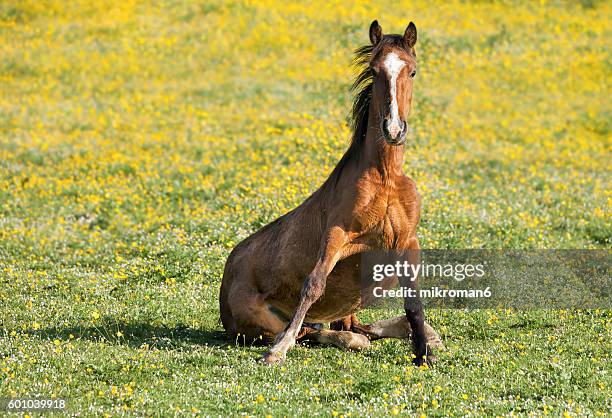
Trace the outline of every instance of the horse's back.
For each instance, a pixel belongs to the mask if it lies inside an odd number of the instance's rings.
[[[225,266],[221,289],[222,297],[228,288],[239,282],[238,286],[249,286],[264,294],[270,294],[275,292],[277,288],[291,286],[299,277],[303,280],[308,272],[314,267],[320,236],[315,236],[318,228],[308,228],[309,223],[304,221],[303,213],[295,210],[276,219],[242,241],[233,249],[228,258]],[[297,283],[298,288],[302,283]]]

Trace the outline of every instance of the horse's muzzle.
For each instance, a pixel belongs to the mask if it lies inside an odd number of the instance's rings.
[[[400,120],[399,124],[395,122],[391,122],[387,119],[384,119],[382,123],[382,129],[383,135],[387,143],[391,145],[400,145],[404,144],[406,137],[407,129],[407,125],[406,121]]]

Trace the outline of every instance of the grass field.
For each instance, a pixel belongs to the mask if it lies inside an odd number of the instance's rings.
[[[418,25],[418,72],[404,170],[416,181],[424,203],[419,237],[423,248],[610,248],[611,57],[610,1],[473,2],[329,2],[296,4],[283,1],[179,2],[4,0],[0,10],[0,397],[67,397],[70,411],[87,415],[294,415],[353,416],[376,415],[609,415],[612,410],[612,313],[608,310],[475,311],[435,310],[426,314],[447,345],[434,368],[417,369],[410,364],[408,343],[382,340],[358,355],[331,348],[296,346],[283,367],[267,368],[255,363],[264,349],[226,344],[218,319],[217,295],[225,258],[240,240],[298,204],[320,185],[347,147],[351,50],[367,42],[368,23],[378,17],[385,32],[402,32],[411,19]],[[365,311],[362,320],[391,316],[389,312]]]

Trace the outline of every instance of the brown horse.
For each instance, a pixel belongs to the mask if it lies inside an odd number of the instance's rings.
[[[261,229],[236,246],[227,260],[220,291],[221,322],[230,338],[246,341],[276,342],[262,359],[269,364],[281,362],[298,338],[306,338],[351,349],[360,349],[369,346],[369,338],[412,338],[416,365],[432,360],[430,347],[442,344],[437,333],[424,322],[424,314],[420,303],[405,306],[405,315],[369,325],[359,325],[354,315],[361,305],[359,262],[361,253],[372,250],[405,250],[418,249],[416,230],[420,214],[420,199],[413,181],[404,175],[402,167],[407,126],[406,119],[411,109],[413,82],[416,71],[416,56],[414,48],[417,38],[416,26],[411,22],[403,35],[383,35],[378,22],[373,21],[368,34],[372,44],[356,50],[356,64],[363,67],[353,86],[356,96],[352,113],[354,134],[349,148],[323,185],[299,206]],[[310,324],[332,322],[330,330]]]

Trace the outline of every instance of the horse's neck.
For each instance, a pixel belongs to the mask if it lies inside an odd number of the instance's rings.
[[[380,119],[370,113],[364,147],[363,148],[364,155],[363,162],[366,168],[376,168],[384,179],[392,179],[398,176],[403,176],[403,170],[402,170],[404,151],[404,145],[396,146],[389,145],[384,139],[379,128],[380,124]]]
[[[372,173],[376,173],[387,185],[404,176],[402,168],[403,162],[404,146],[392,146],[387,143],[382,136],[379,119],[370,115],[368,119],[368,124],[365,137],[362,144],[355,148],[349,148],[326,181],[316,194],[316,196],[321,196],[321,192],[335,198],[337,185],[341,182],[353,183],[366,174],[368,178]]]

